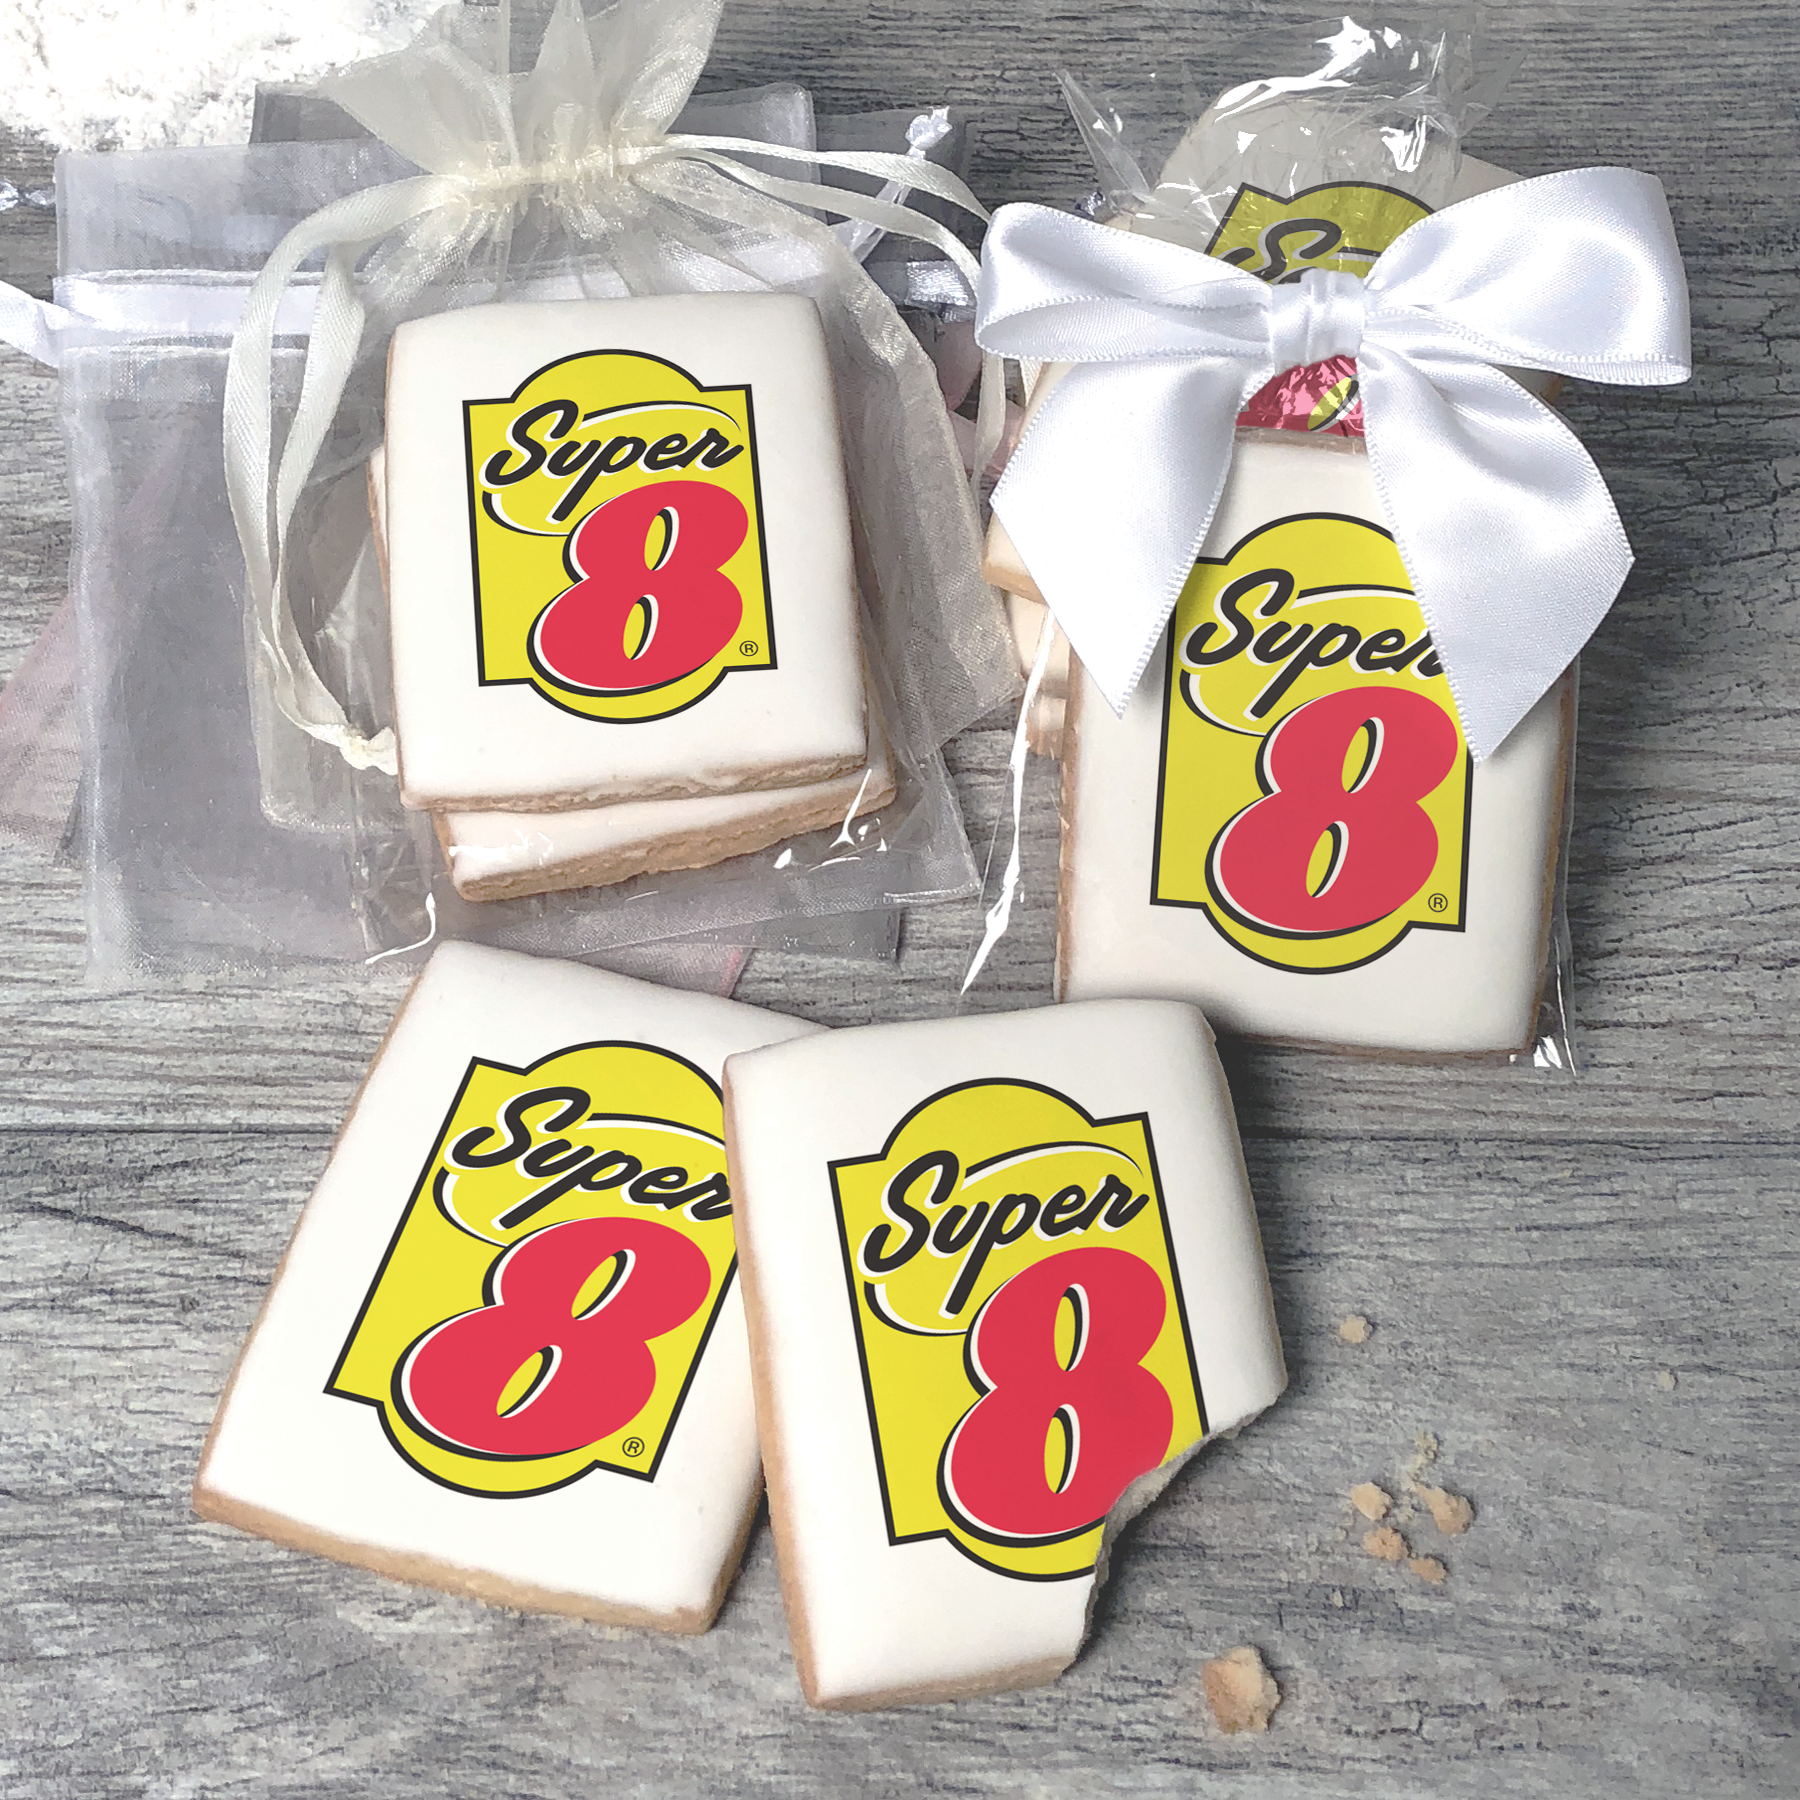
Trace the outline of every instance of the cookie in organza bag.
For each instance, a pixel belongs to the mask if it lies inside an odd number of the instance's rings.
[[[388,381],[388,445],[370,463],[392,622],[399,767],[403,800],[432,814],[460,894],[476,900],[618,881],[643,871],[706,865],[892,802],[893,764],[864,676],[849,517],[829,367],[816,310],[800,295],[705,295],[473,308],[403,325],[396,334]],[[466,610],[443,606],[446,590],[473,596]]]
[[[334,73],[311,96],[350,136],[67,160],[63,354],[91,749],[85,804],[94,968],[107,977],[419,955],[443,935],[565,956],[875,912],[972,892],[976,875],[940,747],[1016,687],[999,610],[979,575],[978,517],[931,361],[858,258],[871,239],[909,234],[972,293],[975,257],[914,195],[973,220],[982,209],[954,173],[906,149],[819,150],[810,97],[794,84],[694,98],[721,12],[717,0],[629,0],[600,10],[563,0],[549,9],[446,9],[408,49]]]

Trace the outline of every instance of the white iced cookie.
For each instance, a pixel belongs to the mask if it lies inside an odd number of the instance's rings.
[[[865,764],[864,690],[847,500],[830,369],[816,308],[798,295],[707,294],[476,307],[404,323],[393,336],[387,390],[386,503],[395,714],[403,799],[425,810],[547,810],[634,799],[798,786],[845,774]]]
[[[1139,1001],[863,1028],[732,1058],[726,1073],[727,1129],[770,1505],[793,1644],[806,1698],[815,1706],[864,1708],[1021,1687],[1050,1680],[1078,1654],[1113,1532],[1158,1493],[1205,1437],[1235,1429],[1275,1400],[1286,1380],[1230,1099],[1203,1019],[1189,1006]]]
[[[1545,969],[1572,730],[1573,678],[1566,678],[1478,771],[1468,757],[1450,694],[1375,494],[1361,440],[1289,429],[1240,433],[1220,507],[1162,649],[1155,655],[1121,722],[1078,676],[1066,706],[1059,991],[1067,999],[1163,994],[1197,1001],[1221,1030],[1260,1036],[1434,1054],[1516,1052],[1531,1041]],[[1321,183],[1284,199],[1244,182],[1207,247],[1267,281],[1296,279],[1306,267],[1365,274],[1379,252],[1429,209],[1401,192],[1357,182]],[[1019,596],[1042,592],[996,516],[987,541],[983,575]],[[1453,192],[1461,200],[1517,180],[1508,172],[1464,157]],[[1039,407],[1065,371],[1052,365],[1032,395]],[[1542,395],[1555,378],[1510,371]]]
[[[889,803],[895,794],[894,762],[886,738],[871,706],[869,764],[832,779],[795,788],[659,801],[623,801],[604,807],[543,814],[451,812],[433,821],[458,893],[470,900],[496,900],[579,887],[615,884],[640,874],[709,867],[731,857],[763,850],[799,833],[848,822]]]
[[[377,1571],[510,1605],[677,1631],[704,1631],[718,1609],[752,1521],[760,1480],[717,1081],[731,1052],[808,1033],[813,1027],[751,1008],[570,965],[454,942],[438,949],[397,1016],[294,1235],[220,1406],[192,1495],[201,1516]]]
[[[1222,1032],[1429,1053],[1517,1051],[1531,1041],[1545,969],[1572,730],[1573,678],[1565,676],[1494,755],[1476,768],[1463,741],[1452,697],[1377,501],[1365,451],[1264,433],[1241,435],[1220,510],[1166,635],[1121,721],[1083,675],[1072,692],[1065,742],[1059,992],[1068,999],[1161,994],[1196,1001]]]

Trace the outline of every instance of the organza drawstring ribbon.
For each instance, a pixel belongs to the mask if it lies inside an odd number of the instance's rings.
[[[1629,545],[1604,481],[1573,433],[1501,367],[1529,368],[1629,386],[1682,382],[1691,372],[1686,282],[1662,187],[1652,176],[1621,169],[1586,169],[1520,182],[1453,205],[1412,225],[1376,260],[1366,281],[1321,271],[1276,287],[1197,251],[1036,206],[1000,207],[986,238],[975,335],[986,352],[1072,364],[1030,422],[994,496],[994,509],[1087,672],[1117,712],[1123,712],[1205,541],[1232,461],[1235,418],[1248,399],[1282,369],[1339,355],[1356,356],[1371,473],[1477,761],[1494,751],[1575,656],[1610,607],[1632,562]]]
[[[416,162],[423,159],[411,116],[423,91],[453,98],[436,120],[452,147],[437,160],[459,165],[347,196],[319,210],[286,234],[253,282],[233,341],[226,383],[224,445],[227,488],[245,560],[258,672],[281,714],[357,768],[398,769],[392,730],[361,733],[313,667],[286,596],[286,545],[298,504],[331,426],[362,340],[365,310],[355,271],[363,255],[398,231],[438,233],[440,255],[420,258],[422,267],[443,267],[529,197],[541,196],[566,217],[607,201],[607,188],[630,184],[657,198],[658,173],[698,165],[788,207],[828,212],[929,243],[950,259],[973,290],[979,278],[978,260],[944,224],[897,201],[749,167],[746,156],[841,169],[936,197],[985,222],[987,211],[955,174],[914,156],[885,152],[804,150],[752,138],[666,131],[690,95],[718,22],[721,0],[631,0],[588,24],[574,0],[558,0],[533,73],[520,78],[492,78],[438,44],[429,50],[435,87],[405,79],[408,51],[354,68],[322,84],[322,90]],[[325,260],[304,359],[298,403],[271,482],[274,352],[278,306],[296,272],[322,250]],[[976,480],[997,449],[1004,421],[1002,365],[984,356],[978,411]],[[518,117],[535,109],[549,155],[522,155]],[[819,229],[796,214],[793,231]]]

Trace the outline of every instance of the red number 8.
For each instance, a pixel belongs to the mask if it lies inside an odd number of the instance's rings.
[[[609,1436],[641,1412],[656,1387],[656,1364],[647,1342],[680,1326],[702,1305],[712,1282],[706,1255],[680,1231],[652,1221],[598,1217],[555,1224],[519,1240],[497,1259],[488,1278],[492,1303],[444,1322],[415,1342],[395,1371],[395,1391],[402,1410],[419,1429],[450,1447],[502,1459],[561,1455]],[[595,1272],[615,1256],[621,1265],[601,1299],[576,1316],[573,1305]],[[499,1407],[508,1385],[534,1356],[544,1359],[531,1387],[503,1413]]]
[[[1443,708],[1422,694],[1370,686],[1326,695],[1295,708],[1270,733],[1262,753],[1262,774],[1270,792],[1235,816],[1213,841],[1209,870],[1216,893],[1238,916],[1255,925],[1300,936],[1347,932],[1382,919],[1415,895],[1429,878],[1438,858],[1437,828],[1419,803],[1437,788],[1455,764],[1459,746],[1455,725]],[[1354,742],[1366,730],[1370,735],[1369,752],[1352,787],[1344,788],[1344,764]],[[1308,883],[1316,847],[1330,834],[1331,862],[1316,892]]]
[[[945,1446],[941,1471],[943,1493],[955,1515],[978,1536],[1015,1541],[1050,1541],[1075,1535],[1101,1520],[1133,1479],[1160,1464],[1169,1449],[1174,1410],[1165,1387],[1141,1362],[1160,1334],[1168,1305],[1162,1279],[1147,1261],[1122,1249],[1078,1248],[1047,1257],[1006,1281],[986,1302],[970,1331],[969,1360],[984,1394],[961,1420]],[[1059,1312],[1066,1297],[1075,1308],[1075,1340],[1067,1367],[1058,1358],[1055,1339]],[[1063,1469],[1054,1484],[1046,1471],[1046,1452],[1060,1423]]]
[[[571,537],[568,556],[580,579],[546,606],[531,632],[531,654],[541,671],[563,686],[593,692],[640,692],[667,685],[703,667],[731,641],[743,616],[742,594],[721,568],[744,545],[749,518],[743,503],[726,489],[704,482],[670,481],[639,488],[610,500],[588,515]],[[627,650],[627,634],[641,607],[645,615],[637,649]],[[648,552],[651,531],[661,523],[662,547],[653,563]]]

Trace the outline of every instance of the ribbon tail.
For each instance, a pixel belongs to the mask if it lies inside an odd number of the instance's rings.
[[[1045,620],[1040,630],[1039,641],[1020,704],[1008,766],[1011,790],[1010,813],[1011,842],[995,900],[985,914],[983,936],[970,961],[959,991],[959,998],[967,995],[993,950],[1008,929],[1020,885],[1022,863],[1023,789],[1028,758],[1031,717],[1058,633],[1053,620]],[[994,854],[999,844],[1003,822],[997,820],[988,858],[987,877],[992,877]]]
[[[45,365],[54,368],[60,365],[59,333],[80,322],[77,316],[61,307],[40,300],[9,284],[0,283],[0,340]]]
[[[754,170],[726,155],[692,147],[698,140],[670,139],[680,158],[706,164],[740,184],[799,208],[811,208],[870,223],[893,233],[933,244],[953,261],[973,292],[979,279],[979,260],[947,227],[905,205],[822,184],[789,180]]]
[[[261,666],[278,709],[298,728],[338,749],[355,766],[377,766],[392,772],[392,746],[362,739],[313,667],[294,624],[285,591],[285,539],[295,506],[325,439],[361,338],[362,314],[352,271],[357,251],[444,200],[444,184],[427,176],[345,197],[295,227],[273,253],[251,287],[228,360],[223,443],[227,491],[245,558],[247,587]],[[306,258],[322,248],[330,251],[305,357],[300,403],[275,472],[274,529],[271,533],[272,384],[278,308],[289,281]]]
[[[1007,409],[1003,358],[983,350],[981,357],[975,439],[971,472],[972,490],[978,501],[981,484],[998,451],[1005,433]]]
[[[706,140],[680,136],[670,140],[678,156],[708,165],[738,183],[790,205],[827,211],[935,246],[950,259],[974,294],[980,278],[980,264],[966,246],[943,224],[903,204],[845,189],[789,180],[749,168],[722,152],[700,147]],[[1005,403],[1003,368],[998,358],[984,352],[977,418],[977,447],[970,492],[978,501],[983,475],[1003,436]],[[918,173],[920,184],[948,199],[958,198],[947,186],[933,184],[925,177],[940,176],[963,195],[969,208],[981,213],[979,204],[956,177],[925,162],[875,153],[807,153],[805,160],[868,170],[868,163],[897,163]]]
[[[674,132],[664,141],[679,152],[685,148],[726,153],[734,159],[750,153],[764,160],[794,161],[870,175],[906,190],[924,192],[984,221],[989,217],[987,210],[955,172],[915,154],[884,151],[822,151],[740,137]],[[826,191],[842,193],[848,190],[835,189]]]
[[[1073,649],[1114,711],[1122,715],[1205,541],[1227,477],[1245,381],[1241,365],[1225,358],[1081,365],[1070,370],[1045,397],[993,496],[993,506]]]
[[[1365,342],[1358,359],[1372,476],[1458,708],[1466,741],[1477,762],[1494,752],[1575,657],[1612,605],[1634,559],[1605,482],[1584,447],[1553,411],[1500,371],[1470,360],[1402,356]]]

